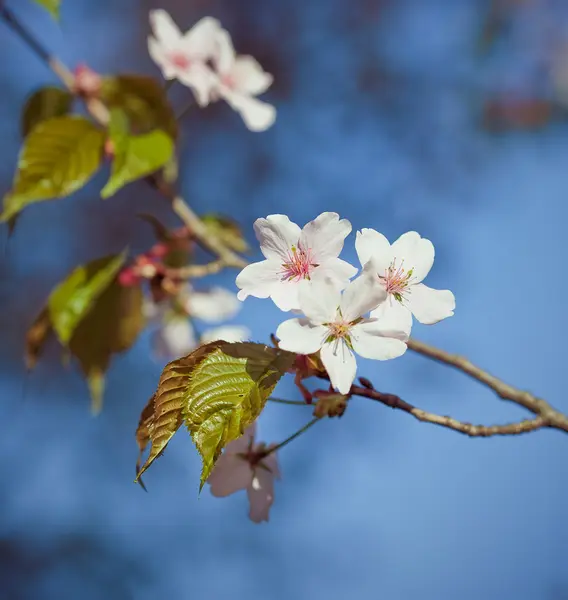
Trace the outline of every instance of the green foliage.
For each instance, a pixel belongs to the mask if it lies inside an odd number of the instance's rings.
[[[59,15],[61,0],[35,0],[35,2],[47,10],[52,16],[55,20],[59,20]]]
[[[67,115],[71,110],[73,102],[73,96],[68,90],[53,86],[47,86],[39,89],[32,94],[27,100],[22,111],[21,124],[22,137],[25,137],[33,130],[35,126],[42,122],[53,118]]]
[[[26,139],[18,160],[18,169],[12,189],[4,200],[4,212],[0,216],[0,220],[7,221],[29,204],[48,199],[65,197],[79,189],[90,179],[99,167],[104,143],[104,133],[91,122],[82,117],[72,116],[64,116],[47,120],[37,125]]]
[[[125,113],[118,109],[114,109],[111,114],[111,119],[109,131],[114,153],[111,177],[101,193],[102,198],[107,198],[113,195],[125,185],[152,173],[158,170],[169,162],[173,154],[174,147],[173,140],[163,131],[155,130],[148,133],[135,136],[129,134],[128,123]]]
[[[202,220],[205,224],[210,234],[220,239],[226,247],[240,253],[245,253],[250,251],[250,247],[243,236],[241,228],[236,222],[229,218],[218,214],[210,213],[202,216]]]
[[[142,452],[150,440],[152,445],[148,458],[138,473],[138,478],[163,451],[171,438],[180,426],[183,419],[203,460],[200,488],[202,488],[222,450],[228,443],[240,437],[246,428],[258,418],[276,384],[292,365],[296,355],[260,344],[242,343],[212,342],[199,348],[188,356],[168,364],[162,374],[156,393],[151,401],[153,408],[153,417],[149,418],[149,405],[145,409],[145,418],[141,418],[137,438]]]
[[[108,107],[120,109],[125,112],[134,132],[139,134],[151,132],[156,129],[164,130],[171,138],[176,139],[178,130],[175,115],[163,87],[152,77],[137,75],[121,75],[114,77],[108,77],[104,78],[101,91],[101,99]]]
[[[60,341],[64,346],[68,344],[77,326],[90,310],[95,300],[101,295],[114,279],[125,260],[126,254],[124,251],[121,255],[102,258],[78,267],[62,282],[52,291],[48,301],[48,305],[51,323]]]

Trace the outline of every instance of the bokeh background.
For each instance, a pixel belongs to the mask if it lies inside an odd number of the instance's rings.
[[[556,431],[542,431],[516,438],[477,440],[427,425],[361,398],[353,401],[343,419],[322,422],[280,453],[282,478],[268,524],[249,523],[244,492],[220,501],[205,491],[198,498],[199,460],[189,438],[181,430],[147,475],[148,494],[132,483],[137,450],[133,436],[141,409],[155,388],[163,364],[152,356],[150,331],[142,336],[133,350],[113,361],[102,415],[91,418],[87,391],[75,365],[61,367],[55,346],[28,377],[23,366],[24,334],[51,289],[75,265],[129,245],[133,252],[145,251],[153,242],[151,230],[133,215],[151,211],[173,227],[179,225],[164,201],[137,183],[105,203],[96,196],[107,174],[101,173],[89,187],[70,198],[26,209],[5,249],[0,268],[0,599],[90,599],[222,598],[442,600],[558,600],[568,598],[568,438]],[[568,7],[566,1],[524,0],[243,0],[63,0],[61,29],[30,1],[7,0],[7,4],[71,67],[82,61],[103,72],[132,71],[159,75],[147,55],[148,9],[166,7],[184,29],[206,14],[218,17],[232,34],[238,52],[253,54],[276,79],[266,98],[278,107],[277,124],[262,135],[248,132],[237,115],[221,103],[185,118],[181,159],[183,193],[197,211],[221,211],[235,216],[251,239],[254,218],[281,211],[302,225],[324,210],[337,211],[357,228],[374,227],[392,239],[412,228],[434,241],[438,257],[427,284],[456,292],[457,315],[434,327],[415,325],[414,336],[466,356],[510,382],[535,392],[566,412],[566,247],[568,135],[562,82],[557,76],[568,33]],[[394,392],[425,409],[491,425],[526,416],[458,373],[409,353],[390,363],[361,362],[360,370],[382,390]],[[27,48],[0,22],[0,189],[9,189],[19,146],[19,109],[30,91],[55,79]],[[260,421],[261,436],[268,442],[282,440],[310,418],[308,408],[269,405]],[[237,319],[263,341],[283,317],[269,302],[249,298]],[[278,396],[297,398],[290,381],[283,383]],[[234,272],[214,279],[234,289]],[[189,93],[177,87],[172,95],[181,106]],[[343,257],[356,261],[351,236]]]

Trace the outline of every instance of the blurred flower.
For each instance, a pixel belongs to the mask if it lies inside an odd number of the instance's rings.
[[[238,342],[244,341],[251,338],[252,333],[246,326],[233,326],[227,325],[208,329],[204,331],[200,338],[200,343],[204,344],[215,341]]]
[[[320,351],[321,360],[330,378],[331,384],[342,394],[348,394],[356,374],[357,367],[354,352],[365,358],[380,360],[394,359],[406,352],[409,330],[402,329],[397,321],[390,318],[388,314],[380,319],[362,317],[386,299],[387,293],[374,274],[372,266],[369,262],[360,276],[349,284],[343,293],[329,280],[315,282],[300,291],[300,308],[306,317],[287,320],[278,327],[276,334],[279,339],[279,348],[305,355]]]
[[[272,105],[258,100],[255,96],[264,93],[271,85],[273,81],[272,75],[264,71],[256,59],[247,55],[236,55],[229,32],[222,30],[217,34],[217,51],[214,61],[219,79],[215,92],[227,101],[233,109],[240,113],[247,127],[253,131],[264,131],[274,123],[276,116],[276,110]]]
[[[372,229],[363,229],[356,237],[356,250],[361,264],[365,265],[370,261],[381,285],[387,293],[388,297],[371,315],[382,320],[387,316],[390,322],[398,323],[401,329],[410,333],[412,322],[412,314],[422,324],[433,324],[454,314],[455,304],[454,294],[448,290],[436,290],[428,287],[421,283],[433,266],[435,251],[432,243],[415,232],[408,232],[402,235],[391,245],[385,236]]]
[[[154,36],[148,37],[148,49],[151,57],[160,68],[165,79],[177,79],[185,85],[191,88],[200,106],[206,106],[209,102],[211,90],[217,82],[217,78],[206,62],[213,58],[217,45],[217,41],[220,30],[220,24],[217,20],[210,17],[203,18],[183,35],[166,10],[161,10],[150,11],[150,21]]]
[[[271,298],[278,307],[284,311],[300,309],[298,295],[299,289],[317,279],[330,278],[340,289],[344,288],[358,270],[338,257],[344,245],[344,240],[351,231],[351,223],[345,219],[340,220],[336,213],[325,212],[309,223],[302,230],[285,215],[270,215],[266,218],[257,219],[254,224],[255,233],[266,260],[248,265],[237,275],[236,284],[241,290],[238,295],[239,300],[245,300],[249,295],[260,298]]]
[[[274,500],[274,478],[281,479],[275,451],[263,458],[259,458],[266,449],[265,444],[254,444],[256,424],[254,423],[248,427],[240,438],[228,444],[215,466],[207,481],[210,485],[211,495],[218,497],[224,497],[246,488],[250,506],[249,518],[256,523],[269,520],[269,512]]]
[[[185,290],[187,297],[184,306],[189,315],[207,322],[219,322],[233,318],[239,311],[241,307],[236,294],[225,288],[218,286],[213,287],[203,292],[195,291],[189,286]]]

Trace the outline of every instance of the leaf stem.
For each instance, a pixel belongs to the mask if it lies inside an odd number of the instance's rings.
[[[263,458],[276,451],[282,448],[305,432],[310,428],[317,422],[321,420],[320,418],[314,418],[300,429],[282,442],[270,448],[266,449],[263,453]]]
[[[302,401],[298,401],[283,399],[276,398],[270,397],[268,401],[276,403],[286,404],[288,405],[309,406],[306,402]]]
[[[176,116],[176,120],[179,121],[194,107],[195,103],[192,99],[186,105]]]

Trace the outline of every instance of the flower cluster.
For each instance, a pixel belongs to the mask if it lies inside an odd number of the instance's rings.
[[[162,9],[151,11],[150,18],[153,35],[148,38],[148,48],[151,57],[160,68],[165,79],[178,81],[192,89],[198,104],[203,107],[214,101],[222,98],[234,109],[240,113],[247,127],[253,131],[262,131],[270,127],[275,121],[276,112],[273,106],[257,99],[256,96],[265,92],[272,85],[273,77],[264,71],[260,65],[252,56],[236,54],[229,33],[221,27],[218,20],[208,17],[203,18],[186,33],[182,33],[167,12]]]

